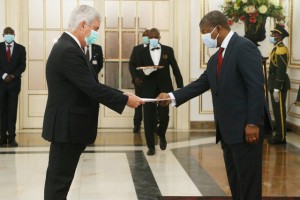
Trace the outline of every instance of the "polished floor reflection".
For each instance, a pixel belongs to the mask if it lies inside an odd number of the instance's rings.
[[[229,187],[227,182],[220,144],[215,144],[214,130],[199,130],[183,131],[169,130],[167,134],[168,150],[162,151],[157,147],[155,156],[147,156],[144,134],[134,134],[129,130],[99,130],[99,134],[94,144],[89,146],[81,157],[68,198],[72,200],[95,200],[104,199],[113,200],[158,199],[162,196],[221,196],[230,195]],[[18,133],[17,139],[19,143],[19,148],[0,148],[0,193],[1,199],[14,200],[38,200],[43,199],[43,189],[48,158],[49,143],[41,138],[41,132],[32,130]],[[263,196],[295,196],[300,197],[300,134],[288,133],[287,139],[288,145],[270,146],[264,140],[263,167]]]

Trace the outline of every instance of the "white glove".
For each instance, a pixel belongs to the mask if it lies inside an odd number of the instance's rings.
[[[274,90],[273,94],[274,100],[275,102],[279,102],[280,97],[279,96],[279,92],[281,91],[277,90]]]
[[[158,70],[156,68],[154,69],[143,69],[144,74],[148,76],[149,75],[154,71]]]

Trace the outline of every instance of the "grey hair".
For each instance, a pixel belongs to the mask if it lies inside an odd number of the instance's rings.
[[[72,32],[76,30],[77,29],[79,24],[84,21],[85,23],[86,21],[87,25],[91,25],[92,22],[96,19],[97,19],[100,21],[101,21],[101,17],[98,11],[94,8],[87,5],[82,5],[75,7],[71,14],[69,20],[68,27],[68,31]]]

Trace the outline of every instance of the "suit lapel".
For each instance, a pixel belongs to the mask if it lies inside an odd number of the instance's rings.
[[[219,80],[217,82],[217,92],[218,90],[221,82],[224,78],[222,77],[225,75],[223,75],[227,69],[227,67],[226,67],[230,57],[230,55],[234,47],[234,43],[235,43],[237,37],[236,33],[234,33],[230,40],[226,49],[225,48],[225,52],[222,63],[222,68],[220,74]],[[217,67],[217,63],[216,61],[216,65]]]
[[[146,55],[146,59],[150,61],[149,62],[153,67],[154,63],[151,56],[150,52],[151,50],[149,48],[149,44],[146,48],[145,46],[146,53],[147,51]]]
[[[14,43],[13,51],[11,56],[11,60],[14,60],[14,57],[18,54],[19,48],[18,44],[15,42]]]
[[[1,42],[0,52],[2,56],[3,54],[3,58],[7,64],[8,62],[6,55],[6,46],[4,41],[2,44]]]

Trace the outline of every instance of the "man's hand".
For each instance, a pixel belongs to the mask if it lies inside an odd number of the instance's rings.
[[[5,83],[9,83],[13,81],[12,80],[14,79],[14,76],[10,74],[9,74],[5,77],[4,81]]]
[[[273,94],[274,100],[275,102],[279,102],[280,97],[279,96],[279,92],[281,91],[274,90]]]
[[[258,143],[259,139],[259,127],[254,125],[247,124],[245,128],[245,132],[246,140],[247,143],[254,144]]]
[[[128,96],[127,106],[132,108],[136,108],[142,104],[146,103],[139,97],[131,93],[123,93]]]
[[[171,97],[166,93],[160,93],[159,96],[158,95],[156,99],[168,99]],[[165,101],[160,101],[157,103],[161,106],[168,106],[171,102],[171,100],[163,100]]]
[[[143,82],[143,80],[137,77],[135,78],[134,79],[134,84],[138,86],[141,86]]]

